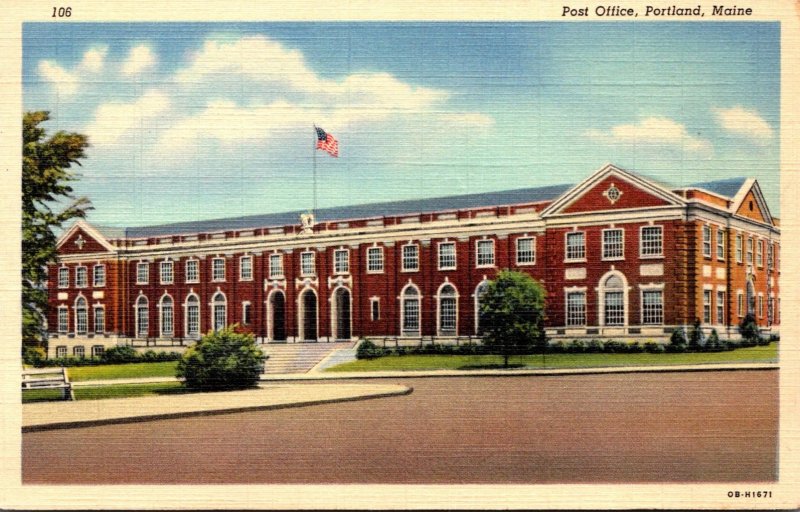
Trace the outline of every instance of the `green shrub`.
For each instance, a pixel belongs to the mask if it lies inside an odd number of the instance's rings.
[[[606,348],[605,344],[602,341],[593,339],[588,344],[586,347],[586,352],[591,353],[603,353]]]
[[[366,339],[360,343],[357,349],[356,354],[356,359],[372,359],[380,357],[388,353],[383,348],[379,347],[370,340]]]
[[[771,342],[776,342],[780,341],[780,335],[777,333],[772,333],[771,335],[770,333],[769,340]]]
[[[631,353],[640,353],[644,352],[644,348],[641,346],[639,342],[634,342],[628,346],[628,352]]]
[[[689,335],[689,349],[695,351],[700,351],[705,343],[705,337],[702,329],[700,320],[696,319],[693,325]]]
[[[742,320],[739,325],[739,332],[743,339],[753,343],[750,346],[755,346],[760,339],[761,338],[760,331],[755,318],[753,314],[748,313]]]
[[[128,362],[140,361],[142,358],[134,348],[128,345],[122,345],[120,346],[112,347],[104,351],[100,359],[104,362],[109,364],[130,363]]]
[[[44,349],[40,347],[26,347],[23,352],[23,362],[28,365],[36,367],[41,367],[46,365],[47,355]]]
[[[703,348],[704,351],[714,352],[718,352],[726,349],[726,347],[722,341],[720,340],[716,329],[712,329],[711,334],[709,335]]]
[[[177,366],[176,376],[183,379],[186,387],[201,390],[221,390],[242,389],[254,386],[258,382],[266,357],[256,343],[252,334],[240,333],[236,332],[236,325],[216,332],[209,333],[186,351]]]

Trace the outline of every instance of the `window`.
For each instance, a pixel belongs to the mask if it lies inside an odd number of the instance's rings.
[[[93,309],[94,317],[94,333],[101,334],[105,332],[105,312],[104,307],[98,306]]]
[[[711,227],[707,225],[703,225],[703,256],[710,258],[711,256]]]
[[[76,325],[76,334],[86,334],[88,331],[88,316],[87,305],[86,301],[83,297],[79,297],[76,301],[75,305]]]
[[[145,262],[141,262],[137,264],[136,284],[147,284],[149,280],[149,264]]]
[[[68,333],[68,309],[65,305],[58,308],[58,333]]]
[[[225,259],[220,257],[212,259],[212,281],[225,281]]]
[[[106,285],[105,265],[101,264],[93,266],[93,286],[98,287],[102,287]]]
[[[370,273],[376,273],[383,272],[384,268],[383,251],[382,247],[370,247],[367,252],[367,271]]]
[[[302,252],[301,255],[301,275],[306,276],[310,276],[315,274],[315,254],[312,252]]]
[[[172,284],[174,281],[174,270],[172,261],[162,261],[160,264],[160,280],[161,284]]]
[[[214,331],[219,331],[224,329],[227,324],[227,309],[225,296],[221,293],[217,293],[212,300],[212,323]]]
[[[374,298],[370,300],[371,306],[371,321],[376,321],[380,319],[380,304],[379,299]]]
[[[199,319],[200,321],[199,310],[199,298],[195,295],[192,294],[187,297],[186,304],[186,337],[198,337],[200,332]]]
[[[84,266],[79,266],[75,268],[75,286],[79,288],[83,288],[88,286],[88,269]]]
[[[149,334],[149,307],[147,298],[141,295],[137,301],[136,310],[136,336],[140,338],[146,338]]]
[[[711,323],[711,312],[712,290],[704,290],[703,299],[703,315],[704,313],[703,321],[706,325]]]
[[[743,235],[739,234],[736,237],[736,259],[737,263],[741,264],[743,261],[743,243],[742,236]]]
[[[439,270],[452,270],[456,268],[456,248],[455,243],[451,242],[445,242],[438,245],[439,254],[438,252],[438,266]]]
[[[171,337],[174,333],[174,311],[172,298],[168,296],[164,296],[161,300],[160,308],[161,318],[161,337]]]
[[[418,335],[420,330],[420,305],[419,292],[413,286],[409,286],[403,291],[402,310],[402,333],[405,335]]]
[[[644,290],[642,293],[642,323],[646,325],[658,325],[663,324],[663,292],[660,290]]]
[[[756,263],[758,268],[762,268],[763,266],[763,242],[762,240],[758,240],[757,247],[756,259]]]
[[[747,264],[752,266],[753,262],[753,239],[748,237],[747,242]]]
[[[250,302],[243,302],[242,307],[242,325],[250,325],[252,321],[252,317],[251,314],[252,310]]]
[[[440,334],[455,334],[457,323],[457,293],[454,287],[450,285],[444,285],[439,292],[439,328]]]
[[[566,311],[566,326],[582,326],[586,324],[586,293],[582,291],[578,292],[567,292]]]
[[[79,358],[85,358],[85,350],[83,346],[78,345],[73,347],[73,356]]]
[[[641,227],[640,254],[641,257],[657,257],[663,255],[663,228],[660,226]]]
[[[764,314],[763,315],[764,298],[762,294],[758,294],[758,316],[759,318],[763,318]]]
[[[608,277],[603,286],[604,312],[604,325],[611,326],[620,326],[625,324],[625,284],[622,278],[618,275],[612,275]]]
[[[516,261],[518,265],[533,264],[535,263],[535,238],[518,238],[516,241]]]
[[[104,347],[101,345],[93,345],[91,349],[91,354],[93,358],[99,358],[103,355],[104,351]]]
[[[349,251],[345,249],[341,249],[334,252],[334,272],[337,274],[345,274],[349,272]]]
[[[743,316],[744,302],[744,296],[743,291],[739,290],[737,293],[737,314],[738,318]]]
[[[608,229],[603,231],[603,259],[619,259],[624,258],[624,235],[622,229]]]
[[[716,306],[717,314],[717,324],[724,325],[725,323],[724,313],[725,305],[725,291],[717,291],[717,302]]]
[[[283,262],[283,258],[281,254],[274,253],[270,255],[269,264],[269,274],[270,278],[282,278],[284,275]]]
[[[63,358],[67,357],[67,347],[65,346],[57,346],[56,349],[56,357],[59,358]]]
[[[413,244],[409,245],[402,246],[402,271],[417,271],[419,268],[419,261],[418,246]]]
[[[717,252],[716,256],[718,260],[725,260],[724,252],[725,254],[725,232],[721,229],[717,229]]]
[[[494,252],[494,240],[481,240],[477,242],[477,267],[493,266],[495,261]]]
[[[570,261],[581,260],[585,260],[585,237],[583,232],[571,232],[566,234],[566,260]]]
[[[241,281],[248,281],[253,279],[252,256],[244,256],[240,258],[239,279]]]
[[[774,244],[768,241],[767,246],[767,268],[769,272],[773,269],[774,259]]]
[[[69,268],[65,267],[60,267],[58,271],[58,288],[65,288],[69,287]]]
[[[186,283],[195,283],[199,282],[199,260],[187,260],[185,269],[186,273]]]

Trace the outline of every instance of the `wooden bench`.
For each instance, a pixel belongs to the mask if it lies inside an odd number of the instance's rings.
[[[63,366],[58,368],[23,369],[22,374],[22,390],[45,389],[61,389],[63,400],[74,400],[74,394],[72,388],[72,383],[69,382],[66,370]]]

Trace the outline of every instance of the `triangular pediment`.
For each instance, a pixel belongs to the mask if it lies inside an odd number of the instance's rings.
[[[743,185],[733,200],[732,209],[735,215],[759,222],[771,225],[775,224],[766,201],[764,198],[758,183],[755,179],[748,179]]]
[[[601,211],[610,211],[682,205],[684,201],[671,191],[657,183],[609,164],[597,171],[580,183],[571,188],[552,203],[542,212],[542,216],[574,214]]]
[[[65,254],[73,255],[102,253],[114,251],[114,247],[107,241],[103,235],[86,222],[78,221],[72,227],[62,234],[57,243],[57,247],[59,254]]]

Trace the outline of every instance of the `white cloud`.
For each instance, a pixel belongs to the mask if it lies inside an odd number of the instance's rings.
[[[118,141],[130,130],[140,127],[142,123],[164,114],[169,109],[170,103],[166,95],[156,90],[149,90],[137,100],[129,103],[115,102],[103,104],[96,109],[93,121],[84,131],[89,135],[90,141],[93,145],[101,144],[112,144]]]
[[[707,140],[690,135],[684,125],[668,118],[662,117],[648,117],[635,124],[629,124],[617,125],[606,131],[593,129],[585,132],[586,136],[609,143],[673,146],[699,153],[707,153],[713,150],[711,143]]]
[[[736,135],[751,139],[756,143],[762,145],[766,144],[773,136],[773,131],[769,124],[756,112],[747,110],[740,106],[736,106],[726,109],[716,109],[715,114],[719,125],[724,129]]]
[[[122,63],[121,72],[125,75],[129,76],[139,74],[154,67],[157,61],[156,56],[148,46],[140,45],[131,49],[126,60]]]
[[[104,65],[105,57],[108,51],[108,47],[102,46],[104,47],[98,47],[91,49],[85,53],[79,67],[90,72],[96,73],[102,70]]]
[[[60,93],[67,95],[73,94],[77,91],[78,81],[76,74],[72,72],[68,71],[51,61],[46,60],[39,62],[38,70],[40,75],[45,81],[50,83],[57,88]]]

